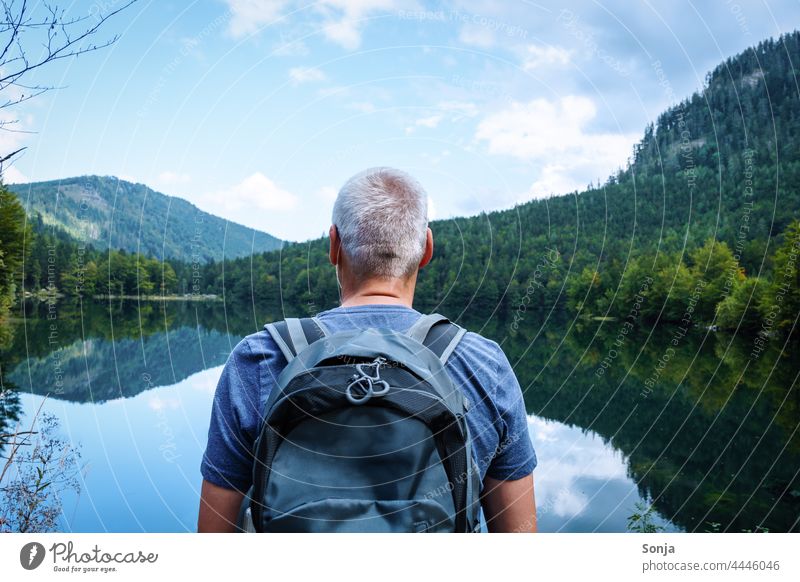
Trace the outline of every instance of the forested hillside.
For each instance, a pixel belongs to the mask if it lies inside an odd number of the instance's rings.
[[[192,262],[234,258],[279,248],[282,242],[271,235],[236,224],[205,212],[183,199],[162,194],[142,184],[128,182],[114,177],[84,176],[53,181],[10,185],[9,189],[17,194],[31,220],[41,220],[45,225],[57,227],[78,240],[102,250],[113,249]]]
[[[521,204],[513,209],[431,223],[436,242],[435,259],[421,272],[417,297],[420,308],[439,308],[454,317],[467,310],[510,317],[522,309],[568,306],[584,315],[626,315],[638,294],[645,300],[644,318],[681,321],[689,305],[700,302],[702,309],[692,315],[694,321],[713,322],[717,306],[726,300],[724,325],[757,324],[759,313],[769,312],[777,300],[781,305],[776,323],[794,317],[800,308],[796,259],[800,233],[797,223],[790,228],[800,209],[800,94],[793,64],[800,63],[800,32],[762,43],[724,62],[708,75],[703,89],[661,114],[635,146],[629,167],[608,179],[604,185],[584,191]],[[281,297],[305,301],[311,310],[332,305],[338,297],[334,273],[326,261],[327,240],[321,239],[250,258],[226,262],[220,263],[207,265],[202,274],[203,290],[218,292],[224,287],[227,299],[261,302]],[[789,283],[785,295],[778,292]]]

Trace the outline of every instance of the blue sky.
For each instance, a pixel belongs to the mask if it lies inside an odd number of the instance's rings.
[[[290,240],[302,240],[326,233],[335,192],[349,176],[369,166],[391,165],[415,174],[429,192],[435,219],[506,208],[527,200],[566,193],[603,179],[624,164],[645,125],[669,105],[699,89],[707,72],[723,60],[766,38],[796,29],[800,21],[797,2],[564,2],[517,2],[461,1],[426,3],[401,0],[322,0],[316,3],[281,0],[213,0],[174,2],[141,0],[105,25],[104,33],[122,35],[112,47],[39,70],[33,80],[61,87],[4,113],[17,117],[28,134],[0,132],[0,152],[22,144],[29,148],[5,174],[6,182],[54,179],[85,174],[117,175],[187,199],[207,211]],[[95,16],[122,3],[114,0],[63,4],[70,14]]]

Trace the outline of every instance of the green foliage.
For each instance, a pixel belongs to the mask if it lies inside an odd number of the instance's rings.
[[[709,322],[713,320],[717,304],[725,298],[731,287],[744,279],[744,272],[735,259],[732,252],[726,243],[710,238],[702,245],[690,253],[692,280],[705,282],[695,309],[696,317],[702,321]]]
[[[0,320],[13,302],[18,288],[22,279],[22,268],[26,254],[29,251],[32,239],[31,230],[26,221],[24,209],[16,197],[5,186],[0,183]]]
[[[600,297],[598,291],[601,287],[602,281],[600,274],[591,267],[586,267],[581,272],[579,276],[571,279],[568,285],[567,292],[568,300],[567,304],[570,309],[577,312],[581,312],[585,306],[594,304]]]
[[[173,265],[168,262],[120,250],[101,252],[77,242],[65,233],[47,226],[38,220],[34,222],[37,234],[33,244],[25,275],[25,288],[34,293],[43,290],[60,293],[72,297],[92,297],[96,295],[134,295],[138,296],[174,294],[178,292],[178,279]],[[183,264],[177,263],[180,270],[184,268]]]
[[[627,531],[634,533],[657,533],[664,530],[663,526],[656,524],[654,520],[654,510],[653,505],[638,501],[635,505],[635,509],[633,514],[627,518]]]
[[[788,227],[782,238],[783,239],[775,254],[774,261],[773,276],[766,291],[760,298],[761,313],[777,327],[785,329],[793,326],[800,311],[800,269],[798,264],[800,260],[800,220],[794,220]]]
[[[738,327],[745,330],[755,330],[761,326],[762,320],[758,307],[764,301],[763,297],[766,291],[766,284],[760,279],[756,277],[744,279],[734,284],[732,292],[717,305],[716,314],[716,324],[722,329],[734,329]]]

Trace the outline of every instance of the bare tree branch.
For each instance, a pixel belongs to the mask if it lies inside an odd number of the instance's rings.
[[[0,110],[16,106],[57,87],[46,84],[27,84],[22,81],[32,72],[50,63],[103,49],[115,43],[119,37],[118,33],[98,42],[92,41],[99,30],[108,21],[139,0],[126,0],[117,7],[103,13],[99,10],[78,16],[68,16],[65,9],[46,1],[31,8],[27,0],[1,0],[0,5],[0,86]],[[0,120],[0,131],[15,131],[9,128],[16,120]],[[33,58],[34,47],[38,48],[38,54]],[[5,162],[9,157],[0,152]],[[0,165],[0,179],[3,171]]]

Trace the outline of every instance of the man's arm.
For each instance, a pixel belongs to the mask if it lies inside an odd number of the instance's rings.
[[[534,533],[537,529],[533,474],[529,475],[520,479],[504,481],[485,476],[481,501],[489,533]]]
[[[204,480],[202,484],[198,524],[198,533],[230,533],[236,531],[236,524],[240,507],[244,496],[241,492],[235,490],[223,488]]]

